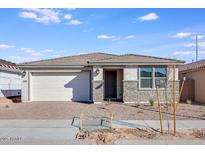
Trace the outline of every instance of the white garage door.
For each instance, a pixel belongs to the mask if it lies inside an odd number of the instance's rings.
[[[32,76],[31,91],[31,95],[32,101],[89,101],[90,99],[90,72],[88,71],[82,71],[84,72],[74,73],[33,73]]]

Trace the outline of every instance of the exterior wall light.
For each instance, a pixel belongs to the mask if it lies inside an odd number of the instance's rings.
[[[25,77],[26,73],[26,71],[24,69],[21,73],[22,77]]]
[[[100,71],[98,68],[96,71],[96,75],[97,75],[101,72]]]
[[[186,81],[186,77],[183,77],[183,81]]]

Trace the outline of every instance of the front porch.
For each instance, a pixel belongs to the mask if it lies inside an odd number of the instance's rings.
[[[115,101],[122,102],[123,100],[123,68],[105,67],[103,68],[94,68],[93,71],[92,93],[93,97],[93,102],[96,103],[100,103],[104,101]]]
[[[122,84],[123,78],[123,69],[104,69],[103,75],[104,81],[104,100],[105,100],[122,101],[123,87],[123,82]]]

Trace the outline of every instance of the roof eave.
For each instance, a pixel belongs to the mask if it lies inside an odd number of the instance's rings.
[[[93,62],[88,62],[89,65],[183,65],[184,62],[105,62],[91,61]]]
[[[205,67],[199,67],[201,68],[188,69],[183,70],[179,70],[180,73],[186,73],[193,72],[201,70],[204,70],[205,68]]]
[[[0,70],[4,71],[9,72],[20,74],[21,74],[21,71],[18,69],[14,69],[4,68],[0,67]]]
[[[19,68],[83,68],[86,66],[84,65],[18,65]]]

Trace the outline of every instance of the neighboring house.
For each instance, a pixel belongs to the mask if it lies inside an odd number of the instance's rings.
[[[0,59],[0,98],[5,97],[9,97],[20,96],[21,94],[21,73],[19,69],[17,68],[16,64]]]
[[[172,97],[173,72],[173,68],[168,68],[168,66],[175,65],[180,65],[185,62],[177,60],[156,57],[137,55],[133,54],[117,55],[102,53],[91,53],[89,54],[85,54],[45,60],[23,63],[18,65],[24,72],[22,83],[22,102],[39,101],[81,101],[98,103],[107,100],[117,100],[125,102],[147,102],[151,99],[156,99],[156,84],[162,89],[167,78],[168,82],[168,96]],[[179,89],[178,72],[178,68],[176,68],[176,92],[177,94]],[[164,91],[160,91],[162,100],[164,99]]]
[[[184,65],[180,66],[179,69],[179,73],[181,78],[186,76],[187,84],[185,84],[184,89],[182,94],[183,100],[185,100],[189,99],[193,101],[201,103],[205,103],[205,59],[203,60],[202,60]],[[187,88],[188,87],[190,88]]]

